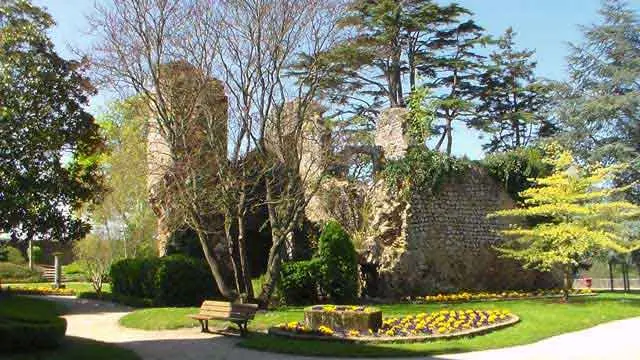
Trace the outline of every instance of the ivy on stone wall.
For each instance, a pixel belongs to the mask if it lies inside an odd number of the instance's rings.
[[[391,190],[400,190],[403,195],[408,195],[408,191],[417,189],[427,191],[436,192],[442,184],[449,179],[464,175],[471,166],[471,162],[465,158],[459,159],[440,152],[430,150],[422,146],[411,146],[407,151],[405,157],[387,162],[382,170],[381,175]]]
[[[541,149],[534,147],[522,148],[506,152],[490,154],[478,164],[487,169],[488,173],[500,183],[504,185],[505,189],[513,199],[519,202],[523,200],[518,194],[534,185],[533,179],[546,176],[550,174],[552,170],[551,166],[543,161],[544,154]]]

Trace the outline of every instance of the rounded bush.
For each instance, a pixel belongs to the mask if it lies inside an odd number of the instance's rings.
[[[3,261],[15,264],[21,265],[26,264],[26,260],[21,251],[15,247],[9,246],[0,246],[0,261]]]
[[[317,259],[303,261],[291,262],[282,265],[281,274],[281,280],[279,283],[280,289],[284,302],[288,305],[305,305],[317,302],[318,296],[318,277],[319,263]]]
[[[358,274],[357,255],[353,244],[349,236],[338,223],[334,221],[329,221],[325,227],[319,239],[317,260],[320,264],[319,269],[319,279],[321,289],[331,298],[332,302],[339,304],[344,304],[354,302],[358,296]]]
[[[58,346],[65,335],[67,324],[65,318],[55,317],[53,318],[44,320],[36,322],[36,321],[16,319],[0,319],[0,351],[9,351],[51,348]]]

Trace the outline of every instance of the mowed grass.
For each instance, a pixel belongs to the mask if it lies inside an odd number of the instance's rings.
[[[522,321],[514,326],[481,336],[451,340],[408,344],[389,344],[359,345],[317,341],[292,340],[269,336],[256,332],[284,322],[303,320],[303,308],[290,307],[264,313],[259,313],[249,327],[254,332],[245,340],[241,342],[240,346],[267,351],[317,356],[378,357],[409,356],[420,356],[483,350],[526,344],[568,332],[580,330],[611,321],[632,317],[640,316],[640,294],[601,293],[596,296],[572,298],[568,304],[561,303],[556,299],[478,302],[455,304],[432,304],[424,305],[406,304],[384,305],[380,306],[385,317],[430,312],[442,309],[476,309],[480,310],[505,309],[519,316]],[[121,324],[128,327],[159,330],[160,329],[198,326],[196,322],[186,317],[187,314],[197,313],[198,308],[157,308],[136,311],[122,318]],[[212,322],[212,327],[226,325],[219,322]]]
[[[52,360],[81,360],[85,359],[100,360],[116,359],[123,360],[138,360],[140,359],[134,352],[111,345],[91,340],[73,337],[65,337],[61,345],[55,349],[41,350],[8,354],[0,351],[0,358],[10,360],[39,360],[43,359]],[[58,316],[63,315],[66,308],[56,303],[39,298],[18,296],[9,296],[0,298],[0,322],[4,319],[19,319],[36,321]]]

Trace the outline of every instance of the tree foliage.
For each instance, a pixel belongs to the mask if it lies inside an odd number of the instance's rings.
[[[509,27],[497,42],[498,48],[491,53],[488,60],[485,64],[486,69],[480,77],[479,86],[478,103],[475,108],[475,112],[470,121],[470,125],[489,134],[491,138],[490,142],[484,145],[485,150],[491,152],[511,150],[529,145],[539,135],[549,136],[553,131],[552,126],[546,121],[550,103],[550,96],[551,86],[537,79],[534,74],[537,63],[532,59],[534,51],[516,49],[514,37],[516,33]]]
[[[114,247],[117,246],[113,241],[102,239],[94,234],[90,234],[74,244],[73,252],[76,260],[85,271],[87,276],[90,280],[93,287],[97,294],[101,294],[103,283],[110,270],[111,265],[116,259]]]
[[[600,12],[600,22],[582,28],[584,40],[581,44],[571,44],[571,53],[568,59],[570,74],[570,80],[565,84],[562,102],[557,115],[559,126],[562,130],[560,140],[574,151],[580,159],[608,164],[626,162],[632,164],[627,170],[620,173],[617,180],[621,183],[638,181],[640,177],[640,19],[637,12],[622,0],[606,0]],[[640,203],[640,187],[636,186],[629,190],[635,203]]]
[[[123,245],[123,257],[150,256],[155,253],[154,241],[156,218],[149,203],[147,188],[148,171],[147,156],[147,140],[149,116],[145,111],[146,107],[140,98],[133,97],[124,101],[114,102],[107,111],[99,116],[98,123],[105,138],[108,151],[101,160],[107,191],[104,195],[100,204],[90,209],[92,219],[103,237],[113,240],[122,240],[118,243]]]
[[[24,0],[10,0],[0,3],[0,99],[0,232],[13,232],[15,238],[37,238],[65,241],[79,238],[88,231],[89,225],[73,214],[83,203],[91,201],[102,190],[98,159],[104,145],[98,127],[91,115],[84,110],[90,96],[96,92],[83,75],[84,63],[62,59],[55,51],[52,43],[46,33],[55,23],[46,12]]]
[[[535,180],[536,186],[523,191],[519,195],[525,199],[523,207],[498,211],[489,216],[513,219],[532,217],[544,217],[549,219],[532,227],[516,226],[500,232],[505,236],[513,239],[497,249],[505,256],[520,261],[526,266],[545,271],[551,270],[555,267],[561,267],[565,276],[565,300],[571,287],[571,275],[575,266],[579,265],[582,260],[598,252],[610,250],[622,253],[629,252],[633,246],[625,234],[625,228],[627,221],[640,217],[640,207],[619,199],[615,196],[626,190],[624,187],[612,187],[610,182],[620,168],[616,166],[583,166],[578,163],[570,152],[553,145],[547,149],[548,160],[555,170],[551,175]]]

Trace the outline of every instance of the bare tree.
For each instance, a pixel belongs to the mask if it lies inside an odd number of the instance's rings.
[[[300,222],[307,202],[321,181],[323,170],[318,157],[305,157],[305,148],[312,142],[306,135],[312,127],[323,126],[316,98],[319,81],[326,70],[321,55],[335,42],[338,32],[336,26],[339,3],[313,0],[113,0],[110,5],[99,7],[91,22],[100,40],[90,52],[99,76],[113,86],[140,94],[146,101],[153,120],[151,143],[158,154],[151,173],[158,180],[154,192],[166,220],[173,219],[172,227],[188,225],[198,234],[204,253],[221,293],[228,298],[253,297],[246,252],[245,218],[255,200],[249,198],[257,181],[264,184],[273,244],[269,254],[267,280],[260,298],[266,301],[272,293],[286,249],[287,240]],[[301,59],[304,53],[304,71],[292,72],[292,65]],[[224,272],[226,268],[232,269],[234,284],[230,286]],[[228,110],[226,97],[220,97],[225,91],[229,97]],[[213,79],[217,76],[223,84]]]
[[[165,215],[164,220],[175,219],[170,225],[175,228],[187,224],[197,233],[205,256],[220,291],[226,297],[233,298],[238,295],[228,285],[223,271],[225,264],[215,250],[221,245],[220,230],[213,218],[220,213],[216,197],[217,173],[212,170],[226,167],[226,102],[222,85],[211,79],[217,52],[216,36],[211,31],[212,13],[206,1],[188,0],[175,1],[163,0],[113,0],[109,5],[97,6],[96,12],[89,20],[99,39],[90,51],[93,64],[100,79],[119,90],[135,92],[144,99],[152,119],[150,138],[153,161],[150,178],[156,178],[153,195],[162,201],[153,202]]]
[[[269,252],[266,277],[259,299],[264,302],[268,301],[278,280],[282,260],[291,255],[293,232],[302,219],[306,205],[319,186],[324,170],[321,153],[323,134],[322,110],[317,102],[320,80],[329,71],[321,56],[338,40],[337,20],[341,3],[316,0],[228,0],[221,1],[220,32],[220,61],[224,69],[224,77],[234,110],[230,116],[242,119],[234,122],[244,124],[251,142],[245,146],[257,152],[262,170],[262,178],[266,191],[266,202],[272,235],[272,245]],[[305,70],[296,72],[291,70],[302,59]]]

